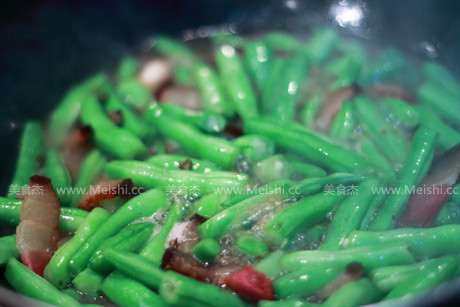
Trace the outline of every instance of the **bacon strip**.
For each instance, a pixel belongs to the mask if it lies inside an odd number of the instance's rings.
[[[99,202],[105,200],[112,199],[116,197],[128,197],[132,196],[133,187],[133,183],[131,179],[114,180],[106,178],[101,178],[97,183],[90,188],[82,198],[79,204],[79,208],[87,211],[91,211],[93,209],[98,206]]]

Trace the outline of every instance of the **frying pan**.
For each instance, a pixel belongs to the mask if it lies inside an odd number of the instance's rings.
[[[131,1],[117,0],[69,1],[65,2],[20,0],[16,1],[3,1],[0,8],[0,164],[0,194],[5,195],[13,172],[18,148],[18,141],[24,122],[29,119],[44,119],[69,87],[97,71],[110,69],[127,53],[138,54],[144,51],[149,42],[148,38],[157,33],[184,36],[196,36],[205,35],[213,31],[213,25],[222,26],[233,31],[247,33],[273,29],[289,31],[301,34],[310,32],[317,25],[333,27],[343,35],[367,41],[371,44],[393,44],[407,54],[423,59],[432,58],[444,64],[456,75],[460,74],[459,56],[460,52],[460,1],[412,0],[382,0],[378,1],[364,0],[319,1],[307,0],[268,0],[263,1],[233,0],[171,0]],[[442,306],[460,302],[460,280],[454,280],[437,288],[418,299],[400,301],[399,306]],[[0,306],[34,306],[34,302],[11,292],[5,282],[0,280]],[[0,224],[0,235],[11,234],[15,228]],[[397,304],[392,301],[388,306]]]

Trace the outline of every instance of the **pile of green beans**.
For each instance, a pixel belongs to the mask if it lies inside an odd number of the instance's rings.
[[[115,71],[98,72],[69,90],[46,121],[31,120],[24,123],[16,162],[6,196],[0,198],[0,228],[6,232],[0,238],[0,272],[4,272],[3,282],[23,295],[57,306],[105,305],[130,306],[222,306],[299,307],[303,306],[354,307],[389,300],[412,299],[460,275],[460,184],[458,178],[460,131],[460,84],[444,65],[428,60],[419,65],[389,45],[372,54],[363,44],[341,36],[330,28],[318,28],[306,40],[288,33],[274,32],[245,36],[219,30],[204,38],[200,33],[191,43],[160,35],[150,40],[148,57],[124,57]],[[48,195],[28,197],[30,176],[48,176],[61,204],[58,228],[61,240],[45,265],[42,277],[32,272],[36,258],[16,242],[24,242],[23,233],[14,231],[26,214],[22,212],[49,200]],[[450,195],[431,195],[423,189],[427,183],[453,188]],[[401,220],[409,213],[431,222],[420,229]],[[449,156],[452,169],[440,171],[438,160]],[[415,209],[413,194],[422,189],[425,197]],[[91,202],[92,211],[77,209],[82,199]],[[158,85],[148,80],[148,74],[158,74]]]

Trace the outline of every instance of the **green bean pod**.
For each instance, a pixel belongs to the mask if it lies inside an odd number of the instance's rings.
[[[102,172],[107,160],[102,153],[98,150],[93,150],[87,155],[81,164],[77,180],[75,184],[75,191],[78,191],[74,195],[71,202],[71,207],[77,207],[82,197],[87,191],[89,187]]]
[[[332,29],[325,28],[315,30],[315,31],[312,37],[307,43],[305,47],[306,49],[305,51],[308,55],[314,64],[323,62],[331,53],[335,47],[339,40],[337,32]]]
[[[340,275],[341,271],[334,267],[325,268],[324,266],[318,266],[314,268],[300,269],[287,274],[276,280],[273,285],[277,299],[287,299],[292,297],[301,296],[306,297],[310,296],[327,284],[333,281]]]
[[[446,68],[439,64],[431,61],[428,62],[424,62],[423,69],[424,74],[429,81],[441,86],[448,91],[456,96],[460,96],[460,87],[458,82],[455,78]]]
[[[306,131],[302,131],[277,125],[269,120],[254,119],[245,122],[243,129],[245,133],[257,133],[273,140],[279,146],[293,151],[305,157],[311,161],[332,170],[336,171],[369,172],[369,164],[365,159],[353,150],[336,144],[330,143]]]
[[[364,96],[359,96],[354,99],[354,106],[355,106],[364,131],[372,138],[374,142],[385,155],[389,159],[393,162],[401,162],[405,160],[407,153],[407,141],[401,131],[397,131],[388,123],[387,123],[371,100]]]
[[[152,122],[163,135],[175,141],[186,151],[203,159],[208,160],[224,168],[232,168],[239,153],[238,148],[226,140],[218,137],[203,134],[198,130],[192,126],[182,122],[164,114],[163,110],[158,106],[154,106],[146,111],[145,115],[148,121]]]
[[[265,35],[263,39],[263,42],[268,45],[271,49],[286,52],[299,52],[303,47],[299,40],[293,36],[287,33],[283,32],[278,32],[270,32]]]
[[[44,175],[49,178],[50,178],[54,189],[59,197],[61,206],[65,206],[70,204],[72,197],[69,190],[72,186],[70,173],[65,164],[60,154],[52,149],[47,152],[45,159],[44,167]]]
[[[313,268],[317,266],[329,267],[333,266],[342,269],[352,262],[360,262],[367,271],[380,267],[392,265],[411,264],[415,263],[415,259],[409,250],[407,244],[401,243],[393,243],[391,244],[381,244],[374,246],[368,246],[348,248],[342,250],[332,251],[314,250],[298,251],[287,255],[282,258],[281,262],[284,268],[290,271],[301,269]]]
[[[313,225],[326,217],[329,212],[344,198],[344,195],[329,195],[324,192],[319,193],[301,200],[277,213],[273,219],[268,222],[264,228],[264,234],[269,242],[278,247],[286,245],[293,236],[301,230]]]
[[[444,263],[431,263],[427,265],[427,268],[412,278],[402,283],[397,286],[384,298],[385,300],[407,296],[416,294],[417,293],[431,288],[453,277],[454,272],[458,266],[458,260],[456,256],[449,256],[443,257]]]
[[[258,116],[257,100],[249,79],[245,71],[241,60],[234,47],[228,45],[224,45],[216,52],[216,62],[227,93],[233,102],[233,106],[240,116],[244,120]]]
[[[66,307],[71,306],[81,306],[78,302],[71,297],[61,292],[52,285],[14,258],[9,258],[4,275],[11,286],[18,292],[24,295],[49,303],[54,305]]]
[[[457,202],[453,201],[449,201],[449,202],[445,204],[441,210],[432,225],[439,226],[451,224],[459,224],[460,222],[460,208]]]
[[[388,47],[382,50],[376,62],[372,64],[364,66],[361,72],[359,80],[359,84],[367,84],[374,83],[380,81],[387,81],[395,77],[398,72],[400,72],[407,65],[405,60],[399,52],[395,48],[391,47]]]
[[[93,271],[103,274],[107,274],[114,270],[114,267],[105,259],[104,250],[112,247],[118,251],[129,252],[137,252],[146,242],[152,234],[154,226],[155,225],[149,222],[142,223],[136,223],[126,227],[117,234],[105,241],[93,254],[89,260],[88,265]]]
[[[45,268],[43,275],[52,285],[59,289],[65,288],[70,282],[71,278],[71,274],[69,270],[69,261],[72,256],[84,243],[100,226],[104,222],[110,217],[110,214],[105,210],[101,208],[94,208],[84,220],[71,239],[68,241],[56,251],[50,261]]]
[[[179,189],[183,192],[201,195],[207,192],[215,191],[218,189],[235,188],[242,187],[247,183],[247,174],[236,174],[232,172],[217,171],[206,173],[191,172],[186,170],[167,170],[159,168],[149,163],[138,161],[125,161],[115,160],[108,163],[104,169],[105,173],[111,178],[117,179],[130,178],[136,186],[140,186],[148,188],[165,188],[172,193],[174,188]]]
[[[344,241],[352,231],[358,229],[363,218],[374,196],[375,191],[379,186],[379,182],[373,179],[371,179],[362,183],[356,187],[356,194],[353,194],[347,197],[338,208],[334,215],[331,223],[326,235],[326,237],[321,246],[321,249],[326,250],[335,250],[343,248],[343,243]]]
[[[456,96],[447,91],[438,84],[430,83],[425,83],[418,88],[417,94],[419,100],[427,105],[433,109],[438,113],[445,119],[450,121],[458,125],[460,122],[460,114],[452,110],[457,110],[460,105]]]
[[[179,170],[181,163],[188,159],[192,160],[191,161],[191,166],[190,170],[206,173],[213,171],[221,171],[221,169],[213,163],[206,160],[202,160],[193,158],[187,156],[167,154],[158,154],[153,156],[152,156],[145,161],[156,166],[162,168],[170,170]]]
[[[262,103],[264,107],[264,113],[269,114],[281,120],[290,120],[294,118],[299,94],[300,93],[302,84],[308,73],[308,57],[304,54],[300,54],[289,60],[279,73],[276,83],[269,94],[268,92],[264,97],[265,101]]]
[[[59,219],[58,230],[66,232],[75,232],[88,214],[88,212],[80,209],[63,207],[62,206]],[[0,198],[0,221],[16,226],[20,223],[20,212],[23,200],[13,200],[1,197]]]
[[[181,275],[173,271],[167,271],[162,280],[159,291],[160,295],[165,299],[165,301],[175,306],[182,306],[186,302],[192,306],[198,306],[203,305],[221,307],[240,307],[248,306],[235,295],[225,290],[213,285],[207,283],[203,283],[189,277]]]
[[[192,254],[199,260],[203,263],[212,263],[217,255],[220,253],[221,249],[220,244],[216,241],[212,239],[208,238],[206,238],[202,240],[191,249]]]
[[[326,307],[356,307],[365,305],[377,302],[378,300],[382,298],[382,293],[377,289],[373,283],[366,278],[362,278],[358,280],[345,285],[340,288],[329,297],[323,305]]]
[[[107,83],[107,75],[99,73],[93,76],[70,90],[65,96],[51,115],[47,133],[52,146],[55,147],[61,146],[67,137],[69,132],[74,124],[75,124],[80,114],[82,104],[92,93],[103,85]]]
[[[446,150],[451,148],[460,143],[460,133],[456,131],[456,130],[445,124],[445,122],[438,117],[434,111],[421,104],[415,106],[419,114],[420,118],[420,122],[424,125],[438,132],[439,136],[439,144],[442,148]]]
[[[307,178],[296,183],[292,185],[292,190],[295,198],[299,195],[307,196],[322,191],[327,193],[326,188],[331,188],[335,189],[336,186],[345,185],[351,185],[362,182],[366,178],[360,175],[347,173],[334,173],[327,176],[315,178]]]
[[[96,144],[104,150],[117,157],[124,159],[128,159],[143,156],[146,152],[146,148],[138,136],[129,130],[118,127],[107,117],[102,107],[99,103],[96,96],[93,95],[87,98],[82,105],[81,112],[81,119],[83,124],[91,126]]]
[[[194,212],[197,214],[206,218],[210,218],[222,210],[221,204],[229,199],[230,195],[223,193],[214,192],[205,195],[193,203]]]
[[[380,245],[386,243],[393,243],[395,242],[408,244],[415,257],[422,259],[428,257],[437,257],[452,253],[460,253],[460,225],[445,225],[432,228],[424,228],[420,229],[414,228],[402,228],[385,231],[355,231],[350,234],[345,244],[347,247],[368,246]]]
[[[72,281],[72,286],[82,294],[86,297],[94,299],[98,298],[100,295],[100,289],[105,278],[105,276],[95,272],[88,268],[87,268],[76,276]]]
[[[292,298],[294,299],[283,300],[269,301],[259,301],[259,302],[257,306],[260,307],[311,307],[318,306],[321,304],[311,303],[305,300],[296,298]]]
[[[184,44],[170,37],[166,36],[157,36],[154,41],[154,47],[157,51],[166,56],[170,57],[176,61],[190,65],[194,62],[197,58],[196,54],[189,48]]]
[[[379,213],[370,226],[368,230],[386,230],[391,228],[394,224],[395,220],[402,211],[410,195],[408,188],[417,187],[427,172],[432,161],[437,141],[438,134],[434,130],[422,126],[415,132],[412,143],[412,148],[407,160],[403,166],[399,173],[399,182],[397,186],[400,190],[400,193],[394,193],[389,196],[383,205]]]
[[[292,161],[291,163],[290,161],[291,168],[295,176],[303,178],[314,177],[322,177],[327,176],[327,173],[322,169],[312,164],[299,162],[297,161]]]
[[[103,242],[118,232],[128,224],[143,217],[149,216],[153,214],[158,210],[167,207],[167,202],[165,193],[157,189],[153,189],[139,195],[127,202],[119,209],[94,232],[85,242],[72,256],[70,260],[69,267],[71,272],[76,275],[85,269],[91,256]]]
[[[280,154],[277,154],[263,160],[256,164],[253,170],[253,179],[257,182],[264,184],[271,182],[276,181],[283,179],[289,179],[292,175],[292,169],[290,164],[284,156]]]
[[[268,246],[260,239],[256,237],[248,235],[243,235],[238,238],[236,244],[238,249],[243,253],[252,258],[263,257],[269,252]]]
[[[258,89],[261,90],[263,89],[266,83],[269,76],[270,67],[272,60],[272,53],[271,49],[264,41],[260,40],[256,40],[248,43],[244,47],[244,54],[247,67],[251,74]]]
[[[278,278],[284,270],[284,269],[281,264],[281,260],[285,254],[285,252],[280,250],[278,250],[271,253],[262,259],[254,265],[255,269],[258,271],[262,272],[266,275],[272,279]]]
[[[133,58],[131,57],[125,57],[120,63],[118,67],[117,74],[117,75],[118,80],[129,80],[135,78],[137,73],[139,69],[139,62]]]
[[[147,106],[152,100],[152,95],[147,87],[138,80],[136,79],[131,79],[127,80],[120,81],[116,90],[122,100],[126,105],[131,106],[139,110],[144,110]]]
[[[356,82],[359,76],[362,64],[362,59],[358,59],[356,56],[350,55],[345,55],[328,64],[325,69],[331,75],[335,76],[335,79],[329,88],[332,91],[351,86],[352,84]]]
[[[142,256],[134,253],[120,251],[118,250],[109,248],[104,251],[104,254],[106,258],[118,271],[156,291],[158,290],[165,273],[164,269],[159,268],[157,264]]]
[[[8,192],[8,198],[15,198],[22,187],[29,184],[29,178],[34,175],[35,175],[38,169],[38,158],[43,152],[43,129],[41,124],[36,121],[30,121],[25,124],[21,137],[19,151],[15,170]]]
[[[390,109],[391,115],[396,121],[397,123],[402,125],[407,128],[413,128],[417,126],[420,122],[420,116],[416,109],[416,107],[407,103],[401,99],[388,97],[383,99],[382,103]]]
[[[135,307],[152,306],[165,307],[170,306],[162,298],[144,285],[132,279],[127,277],[116,270],[108,276],[104,281],[101,288],[103,293],[113,302],[122,307]]]
[[[16,246],[16,235],[8,235],[10,236],[5,236],[0,238],[0,267],[3,267],[7,262],[9,258],[17,258],[19,257],[19,253]]]
[[[196,111],[187,109],[179,105],[175,104],[163,104],[162,107],[163,111],[169,116],[176,118],[178,120],[191,124],[195,126],[201,130],[208,133],[216,133],[221,132],[225,128],[227,124],[226,120],[223,116],[218,113],[209,110],[201,111]]]
[[[185,213],[183,206],[179,203],[174,203],[171,207],[165,220],[160,230],[141,250],[139,254],[144,257],[155,263],[160,264],[165,250],[166,241],[169,234],[171,230],[176,222],[180,222]]]
[[[367,230],[369,226],[372,222],[378,213],[379,210],[381,206],[384,202],[387,197],[387,195],[383,193],[379,193],[381,194],[376,194],[374,198],[369,205],[365,214],[362,219],[361,223],[358,229],[359,230]],[[380,187],[384,189],[384,186]]]
[[[305,104],[305,105],[302,110],[300,116],[302,122],[305,127],[309,129],[313,129],[315,125],[316,116],[318,113],[322,104],[323,100],[323,98],[319,95],[315,95],[309,99]]]
[[[244,135],[235,139],[234,139],[232,143],[239,148],[240,148],[245,158],[249,158],[252,161],[257,162],[264,159],[268,158],[274,154],[275,150],[275,144],[271,140],[261,136],[257,135]]]
[[[276,57],[278,58],[274,58],[273,62],[270,66],[266,83],[264,87],[261,92],[262,99],[261,102],[261,112],[265,115],[269,115],[265,111],[270,109],[266,103],[266,102],[270,101],[270,96],[272,92],[274,87],[277,86],[278,78],[280,74],[283,70],[284,66],[286,66],[288,62],[287,58]]]
[[[391,182],[396,180],[396,174],[394,168],[381,152],[376,146],[372,140],[365,136],[359,139],[358,142],[361,152],[376,169],[379,174],[382,178]]]
[[[345,101],[340,109],[331,125],[330,130],[330,135],[338,139],[348,140],[352,137],[354,132],[357,125],[357,118],[355,111],[351,102],[349,101]]]

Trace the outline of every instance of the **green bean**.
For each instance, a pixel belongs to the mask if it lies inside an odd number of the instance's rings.
[[[220,253],[221,249],[220,244],[216,241],[212,239],[208,238],[206,238],[202,240],[196,245],[191,249],[192,254],[199,260],[204,263],[208,263],[213,262],[216,256]]]
[[[87,268],[75,277],[72,282],[73,287],[82,293],[86,297],[94,299],[100,296],[100,289],[103,281],[106,277],[95,272],[88,268]]]
[[[329,307],[356,307],[373,303],[377,302],[382,297],[382,293],[375,287],[375,285],[366,278],[362,278],[358,280],[347,284],[340,288],[329,297],[324,304],[324,306]]]
[[[210,218],[216,214],[221,211],[221,204],[229,199],[231,195],[224,193],[213,192],[208,194],[207,194],[202,197],[198,200],[193,203],[194,212],[197,214],[206,218]]]
[[[359,139],[358,142],[361,152],[365,155],[368,160],[378,171],[377,171],[380,175],[384,179],[391,182],[396,180],[396,174],[394,168],[390,163],[384,156],[376,146],[372,140],[365,136]]]
[[[420,122],[420,116],[415,107],[398,98],[387,97],[383,99],[382,103],[387,106],[388,106],[391,112],[391,116],[395,118],[397,122],[405,127],[409,128],[413,128],[417,126]]]
[[[300,114],[301,120],[304,126],[310,129],[313,129],[315,125],[315,120],[316,116],[319,111],[323,101],[322,97],[319,95],[315,95],[309,99],[305,104],[305,105]]]
[[[256,40],[248,43],[244,46],[244,54],[247,67],[251,74],[258,89],[261,90],[263,89],[266,83],[269,76],[269,72],[272,59],[272,53],[271,49],[264,41],[260,40]]]
[[[303,178],[308,177],[322,177],[327,176],[327,173],[322,169],[312,164],[299,162],[297,161],[292,161],[291,163],[290,161],[291,168],[295,176]]]
[[[386,81],[394,77],[406,64],[405,60],[399,52],[395,48],[391,47],[388,47],[382,50],[376,62],[370,65],[364,66],[360,76],[359,83],[366,84],[373,83],[379,81]]]
[[[156,166],[162,168],[170,170],[179,170],[182,162],[186,161],[187,159],[191,160],[191,166],[190,170],[206,173],[213,171],[220,171],[221,169],[213,163],[206,160],[202,160],[188,157],[188,156],[177,155],[167,154],[159,154],[152,156],[145,161]]]
[[[70,130],[77,120],[80,113],[82,103],[92,94],[92,92],[99,88],[107,82],[107,76],[104,74],[96,74],[67,92],[65,96],[51,115],[47,133],[52,146],[55,147],[61,146],[67,137]]]
[[[419,87],[417,92],[418,98],[421,102],[427,105],[437,111],[443,118],[452,122],[456,124],[460,123],[460,115],[453,111],[457,109],[460,105],[457,100],[459,99],[454,95],[442,88],[440,85],[432,83],[425,83]]]
[[[374,283],[382,292],[387,293],[402,283],[413,278],[420,273],[425,272],[426,274],[426,269],[431,270],[433,266],[438,266],[443,264],[453,256],[443,256],[443,257],[431,259],[420,262],[413,264],[405,265],[389,266],[385,267],[377,268],[373,270],[369,273],[369,276]]]
[[[332,91],[351,86],[352,84],[356,82],[359,76],[363,60],[358,58],[353,55],[345,55],[340,57],[326,66],[325,71],[336,77],[329,89]]]
[[[157,51],[164,55],[172,58],[176,61],[181,63],[185,63],[190,65],[197,60],[196,54],[187,46],[181,42],[177,41],[174,39],[167,36],[159,36],[155,38],[155,44],[154,46]]]
[[[340,109],[331,125],[330,130],[330,135],[338,139],[348,140],[352,137],[356,127],[357,123],[356,113],[351,102],[349,101],[345,101]]]
[[[103,274],[107,274],[114,270],[114,267],[105,259],[104,250],[111,247],[115,248],[117,251],[130,252],[137,252],[146,242],[152,234],[154,226],[155,225],[147,221],[146,223],[136,223],[126,227],[117,234],[105,241],[92,255],[89,260],[88,265],[93,271]]]
[[[261,136],[257,135],[244,135],[233,140],[233,144],[241,149],[243,156],[248,158],[252,161],[257,162],[264,159],[268,158],[274,154],[275,150],[275,145],[271,140]]]
[[[458,259],[454,256],[448,256],[444,258],[444,263],[436,263],[428,264],[426,269],[418,274],[412,278],[400,284],[393,289],[384,299],[386,300],[415,294],[415,293],[423,291],[433,287],[451,278],[454,272],[458,265]]]
[[[384,193],[379,194],[377,193],[374,198],[369,205],[365,214],[358,229],[359,230],[367,230],[367,229],[377,214],[379,209],[384,202],[387,197],[388,196]],[[376,189],[382,188],[386,188],[384,187],[379,187]]]
[[[312,38],[308,41],[306,47],[305,45],[306,50],[305,50],[311,59],[313,63],[319,63],[324,61],[331,53],[335,47],[339,40],[339,38],[335,30],[324,28],[322,29],[317,29],[314,33]]]
[[[164,307],[169,306],[160,296],[149,289],[144,285],[132,279],[126,277],[119,272],[115,271],[108,276],[104,281],[101,288],[104,294],[113,302],[122,307],[134,307],[153,306]]]
[[[279,299],[286,299],[297,296],[307,297],[312,295],[317,291],[321,289],[322,287],[336,279],[342,271],[334,267],[318,266],[314,268],[300,269],[283,276],[275,281],[273,284],[276,296]]]
[[[69,296],[78,301],[80,300],[82,295],[81,294],[79,291],[73,288],[65,288],[67,289],[60,290],[60,292],[68,296]],[[83,305],[87,307],[88,307],[88,304]],[[96,306],[92,305],[95,307],[97,307],[97,304]]]
[[[159,168],[149,163],[138,161],[125,161],[115,160],[108,163],[104,169],[106,174],[111,178],[117,179],[130,178],[136,186],[140,186],[148,188],[165,188],[170,190],[174,188],[181,188],[185,187],[183,192],[188,192],[199,195],[206,192],[215,191],[216,189],[235,188],[241,187],[247,183],[247,175],[243,174],[236,174],[232,172],[217,171],[206,173],[191,172],[186,170],[167,170]]]
[[[71,201],[72,197],[69,190],[72,186],[70,174],[63,160],[61,155],[55,150],[52,149],[47,152],[45,159],[45,162],[43,167],[45,176],[51,179],[52,184],[54,189],[59,197],[61,206],[69,205]]]
[[[264,228],[264,232],[266,239],[275,246],[285,246],[292,237],[301,230],[313,225],[326,217],[327,214],[343,199],[344,195],[329,195],[326,193],[322,192],[301,200],[277,213],[273,219],[268,222]]]
[[[9,188],[8,195],[9,198],[15,198],[17,194],[23,186],[29,184],[29,178],[38,172],[38,159],[43,151],[43,129],[41,124],[36,121],[28,121],[25,125],[22,133],[17,161],[16,162],[16,168]]]
[[[140,139],[150,141],[154,139],[156,131],[154,127],[148,123],[146,121],[144,118],[140,117],[132,111],[130,107],[123,103],[115,92],[110,86],[105,86],[104,92],[108,95],[107,100],[105,104],[105,108],[107,112],[120,112],[122,116],[122,127],[130,131],[139,137]]]
[[[243,128],[245,133],[257,133],[273,140],[279,146],[293,151],[304,156],[311,161],[334,171],[343,171],[364,172],[368,171],[369,165],[367,161],[353,150],[334,144],[328,142],[306,131],[302,131],[283,127],[275,124],[267,120],[254,120],[246,121]]]
[[[109,249],[104,250],[104,254],[107,259],[118,271],[131,278],[140,282],[153,290],[157,291],[166,272],[157,266],[157,264],[142,256],[134,253],[124,252],[114,249]]]
[[[138,219],[152,215],[158,210],[167,207],[166,195],[161,190],[153,189],[139,195],[127,202],[99,227],[72,256],[70,260],[69,267],[73,274],[79,274],[86,266],[91,256],[103,242],[115,234],[128,224]]]
[[[321,304],[311,303],[301,299],[294,298],[292,299],[287,300],[267,301],[259,301],[259,302],[257,306],[260,307],[311,307],[318,306]]]
[[[239,250],[240,251],[248,256],[252,258],[263,257],[269,252],[267,245],[260,239],[252,236],[247,235],[243,235],[238,238],[236,243]]]
[[[361,61],[363,64],[368,62],[368,56],[366,48],[360,44],[354,41],[346,40],[341,40],[337,43],[336,47],[337,51],[344,55],[355,57],[356,61]]]
[[[186,65],[182,63],[175,63],[175,65],[173,68],[173,78],[174,80],[178,85],[190,87],[194,85],[197,83],[194,79],[193,73],[190,68]]]
[[[395,220],[402,211],[410,195],[407,190],[408,188],[417,187],[427,172],[433,158],[434,153],[437,141],[437,134],[434,130],[422,126],[415,132],[412,143],[412,148],[407,160],[402,168],[399,172],[399,182],[397,186],[401,192],[391,194],[383,205],[379,213],[370,226],[368,230],[383,230],[390,229],[394,224]]]
[[[61,209],[59,221],[58,230],[65,232],[75,232],[85,218],[88,214],[88,212],[79,209],[62,207]],[[20,223],[20,212],[23,200],[13,200],[1,197],[0,198],[0,221],[16,226]]]
[[[404,161],[407,153],[407,141],[401,131],[397,131],[388,123],[387,123],[371,100],[364,96],[359,96],[354,99],[354,104],[364,131],[372,138],[374,142],[385,155],[389,159],[393,162],[400,162]]]
[[[139,69],[139,62],[136,60],[130,57],[125,57],[118,66],[117,75],[118,80],[129,80],[135,78],[137,73]]]
[[[254,266],[256,270],[262,272],[266,275],[272,279],[279,277],[284,270],[284,269],[281,265],[281,258],[285,255],[285,251],[278,250],[271,253],[265,257],[257,263]]]
[[[186,151],[203,159],[208,160],[224,168],[231,168],[233,165],[239,153],[237,147],[233,145],[227,140],[213,136],[204,135],[198,130],[192,126],[175,119],[166,115],[159,106],[155,106],[145,112],[146,119],[153,123],[163,135],[175,141]]]
[[[432,228],[418,229],[403,228],[385,231],[355,231],[350,234],[345,245],[348,247],[380,245],[384,243],[403,242],[409,245],[412,253],[418,258],[432,257],[436,257],[452,253],[460,253],[460,225],[445,225]]]
[[[449,126],[445,124],[445,122],[438,117],[434,111],[420,104],[415,106],[419,114],[420,118],[420,122],[438,132],[439,134],[439,144],[442,148],[446,150],[451,148],[460,143],[460,133],[455,130]]]
[[[217,45],[227,44],[231,45],[235,47],[244,47],[247,43],[247,41],[242,37],[231,32],[227,30],[222,30],[212,36],[212,41]]]
[[[203,61],[199,60],[195,60],[192,67],[192,71],[195,82],[200,92],[201,100],[200,98],[200,103],[204,110],[207,110],[228,116],[232,115],[233,109],[230,102],[225,93],[223,84],[216,72]]]
[[[460,209],[459,205],[455,202],[454,201],[450,201],[446,204],[445,204],[441,210],[432,225],[439,226],[451,224],[459,224],[460,222]]]
[[[19,253],[16,246],[16,235],[11,235],[9,236],[5,236],[0,238],[0,267],[3,267],[7,262],[10,257],[14,258],[18,258],[19,257]]]
[[[343,242],[354,229],[355,231],[359,227],[363,217],[365,214],[369,205],[374,197],[375,189],[379,187],[379,182],[373,179],[370,179],[360,184],[356,189],[356,194],[347,197],[338,208],[334,215],[325,239],[321,246],[321,249],[326,250],[335,250],[343,248]]]
[[[283,179],[289,179],[292,175],[292,171],[291,166],[285,157],[281,154],[277,154],[265,159],[260,162],[256,164],[253,170],[253,177],[256,182],[267,183]]]
[[[52,284],[59,289],[65,288],[70,283],[71,277],[69,269],[69,261],[72,256],[84,243],[100,226],[104,222],[110,217],[110,214],[105,210],[101,208],[95,208],[90,213],[83,221],[72,238],[57,250],[50,261],[45,268],[43,276]]]
[[[4,275],[11,286],[18,292],[27,296],[52,304],[60,306],[81,306],[78,302],[71,297],[62,293],[51,284],[15,259],[10,257],[7,264]]]
[[[363,176],[355,174],[345,173],[334,173],[325,177],[311,178],[307,178],[298,182],[293,185],[292,190],[298,195],[294,195],[296,196],[300,195],[307,196],[316,193],[320,191],[329,192],[325,189],[329,187],[334,189],[337,187],[335,186],[352,184],[361,182],[365,179]]]
[[[300,51],[303,47],[301,43],[293,36],[287,33],[281,32],[271,32],[266,34],[263,40],[270,48],[276,50],[286,52],[296,52]]]
[[[264,106],[264,114],[270,114],[282,120],[290,120],[294,118],[298,99],[302,84],[307,75],[309,62],[307,56],[304,54],[300,54],[289,60],[288,61],[281,70],[276,81],[276,86],[273,87],[271,91],[264,96],[265,101],[261,104]]]
[[[266,203],[270,200],[275,199],[279,199],[280,195],[259,194],[246,199],[222,211],[206,221],[197,228],[199,234],[201,238],[207,238],[218,239],[227,232],[228,228],[238,215],[240,213],[250,208],[262,203]]]
[[[166,241],[169,234],[175,223],[180,221],[185,214],[184,209],[181,203],[177,202],[172,205],[164,222],[161,229],[142,249],[139,254],[144,257],[155,263],[160,264],[165,250]]]
[[[232,307],[245,306],[247,305],[236,296],[225,290],[213,285],[207,283],[203,283],[191,278],[179,274],[173,271],[167,271],[161,283],[159,291],[160,295],[169,303],[175,306],[182,306],[185,302],[193,306],[201,306]]]
[[[123,102],[130,106],[134,107],[134,108],[142,110],[146,108],[148,104],[153,100],[150,92],[141,82],[136,79],[131,79],[129,80],[124,80],[120,82],[116,90]]]
[[[460,87],[458,82],[455,78],[446,68],[435,62],[430,61],[424,63],[423,67],[423,71],[426,77],[429,81],[441,86],[446,90],[455,95],[458,96],[460,95]]]
[[[146,153],[146,147],[139,138],[139,137],[129,130],[117,127],[106,115],[102,107],[94,95],[89,97],[82,103],[81,112],[81,119],[83,124],[91,126],[96,144],[106,151],[119,158],[126,159],[142,156]]]
[[[273,88],[277,86],[278,78],[283,69],[288,63],[288,58],[274,58],[273,62],[269,70],[267,80],[265,85],[261,92],[262,96],[261,105],[261,112],[265,115],[269,114],[265,111],[270,109],[266,103],[266,102],[270,101],[270,96],[273,90]]]
[[[236,195],[232,195],[229,199],[225,201],[220,205],[221,209],[230,207],[251,197],[255,195],[264,194],[282,194],[283,198],[287,194],[288,194],[287,198],[292,198],[298,195],[289,195],[292,191],[288,189],[294,184],[291,180],[285,179],[280,179],[282,180],[275,181],[267,184],[260,187],[256,184],[254,187],[250,188],[246,191],[242,191],[242,193]],[[297,191],[293,188],[294,192]],[[286,194],[286,189],[288,190]]]
[[[80,168],[77,180],[75,184],[75,191],[78,191],[74,195],[71,202],[71,206],[77,207],[82,197],[86,192],[92,182],[99,176],[103,169],[107,161],[103,154],[98,150],[93,150],[84,159]]]
[[[222,131],[226,127],[227,123],[224,117],[218,113],[209,110],[201,111],[196,111],[187,109],[179,105],[175,104],[163,104],[162,107],[163,111],[169,116],[176,118],[176,119],[193,125],[205,132],[212,133],[217,133]]]
[[[460,183],[458,183],[452,186],[452,191],[450,200],[456,203],[456,204],[460,204]]]
[[[368,246],[348,248],[342,250],[334,251],[313,250],[299,251],[284,256],[281,261],[284,268],[290,271],[301,269],[313,268],[317,266],[324,266],[328,267],[333,266],[343,270],[350,262],[358,262],[362,264],[364,268],[368,271],[378,267],[391,265],[410,264],[415,263],[414,256],[410,253],[408,245],[403,243],[394,243],[392,244],[381,244],[374,246]]]
[[[229,45],[224,45],[216,52],[216,63],[226,91],[232,102],[233,106],[240,116],[244,120],[258,116],[257,101],[254,91],[252,88],[250,81],[244,69],[242,61],[234,48]]]

